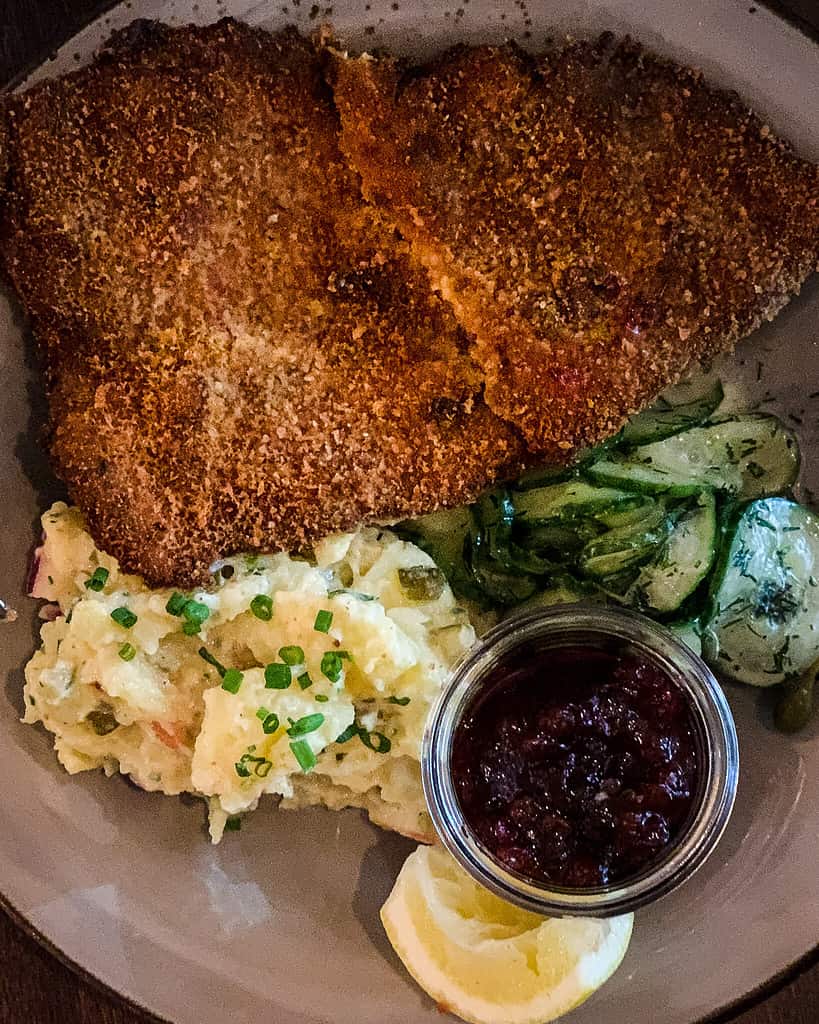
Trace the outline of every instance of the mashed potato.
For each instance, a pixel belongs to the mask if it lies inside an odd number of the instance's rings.
[[[309,561],[284,554],[227,559],[214,574],[213,587],[184,594],[150,588],[138,577],[121,573],[115,560],[96,549],[79,511],[57,502],[43,517],[44,536],[32,594],[56,603],[41,631],[42,646],[26,666],[26,723],[42,722],[53,734],[57,757],[70,773],[102,767],[107,774],[124,773],[145,789],[172,794],[191,792],[209,799],[212,838],[218,841],[228,818],[253,809],[263,794],[276,794],[287,808],[322,803],[333,808],[362,806],[376,823],[423,839],[432,833],[420,785],[420,743],[427,714],[452,664],[475,640],[468,618],[426,554],[388,531],[371,528],[323,540]],[[420,575],[422,592],[411,583]]]

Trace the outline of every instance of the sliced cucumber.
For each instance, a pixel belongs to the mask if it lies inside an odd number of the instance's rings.
[[[465,558],[471,579],[484,598],[497,605],[509,606],[518,604],[532,596],[538,589],[536,581],[529,575],[507,571],[496,561],[491,558],[485,541],[479,532],[473,539],[472,545],[465,548]]]
[[[713,492],[703,491],[694,506],[683,513],[673,526],[666,541],[656,557],[643,567],[627,598],[628,602],[638,608],[664,614],[676,611],[704,580],[713,565],[717,549],[717,527],[716,504]]]
[[[497,570],[515,575],[525,574],[544,575],[555,571],[555,563],[542,557],[528,546],[520,546],[513,538],[513,528],[515,516],[514,506],[507,491],[501,489],[485,493],[473,507],[477,529],[480,533],[481,556],[488,552],[489,561],[496,563]]]
[[[528,525],[575,520],[593,516],[616,508],[631,507],[639,503],[632,494],[620,489],[600,487],[578,479],[517,493],[512,497],[517,516]]]
[[[748,414],[693,429],[657,442],[639,447],[630,453],[627,463],[644,467],[644,472],[652,479],[667,479],[677,485],[698,485],[728,492],[743,500],[781,493],[791,487],[797,478],[799,467],[799,450],[795,437],[775,416]],[[602,482],[610,483],[612,479],[591,474]],[[623,481],[615,481],[620,486],[626,486]]]
[[[729,537],[717,571],[709,616],[703,632],[704,653],[714,668],[739,681],[757,686],[770,686],[803,673],[819,655],[819,518],[810,509],[783,498],[767,498],[746,505]]]
[[[534,468],[526,471],[512,485],[516,491],[523,491],[563,482],[577,476],[577,469],[575,465],[563,466],[556,466],[552,465]]]
[[[583,602],[605,603],[605,597],[594,585],[587,582],[581,582],[568,575],[554,577],[550,582],[548,587],[539,591],[515,609],[515,612],[531,610],[536,608]]]
[[[603,532],[605,528],[593,520],[584,520],[574,522],[558,523],[529,528],[520,531],[520,541],[521,545],[553,561],[567,561],[582,548],[587,541]]]
[[[655,503],[643,517],[635,523],[615,528],[588,542],[584,547],[578,559],[578,565],[583,574],[597,579],[618,576],[629,569],[642,564],[652,558],[667,538],[670,523],[664,507]]]
[[[704,486],[698,481],[682,481],[670,471],[631,461],[615,461],[603,460],[587,468],[586,473],[594,482],[602,486],[619,488],[636,492],[640,494],[681,498],[696,495]]]
[[[695,653],[701,656],[702,652],[702,641],[700,636],[698,620],[688,620],[668,623],[667,628],[673,633]]]
[[[624,446],[632,447],[657,441],[698,426],[712,416],[723,400],[723,389],[719,379],[700,378],[694,381],[684,383],[668,390],[658,399],[654,406],[630,419],[618,437],[618,443]]]
[[[594,518],[603,527],[610,529],[630,526],[641,521],[658,506],[654,499],[648,497],[642,498],[631,507],[625,506],[601,513]]]

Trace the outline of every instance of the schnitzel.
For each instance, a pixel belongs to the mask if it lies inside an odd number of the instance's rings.
[[[469,500],[493,480],[516,473],[525,455],[518,433],[482,402],[482,377],[467,354],[468,340],[444,301],[431,291],[425,272],[411,263],[407,245],[361,200],[359,182],[339,153],[337,119],[314,50],[292,30],[274,36],[228,21],[204,28],[173,29],[143,21],[120,33],[92,66],[7,99],[3,153],[7,171],[0,223],[2,262],[28,312],[44,354],[51,413],[53,461],[101,547],[155,584],[188,584],[207,579],[211,561],[230,552],[294,548],[372,516],[401,517]]]
[[[117,34],[92,65],[5,99],[0,130],[0,261],[26,308],[43,354],[50,405],[52,459],[100,546],[155,585],[204,582],[214,559],[240,551],[294,549],[365,520],[401,518],[471,501],[486,487],[546,458],[562,460],[612,433],[695,360],[730,345],[782,306],[819,259],[818,169],[798,159],[734,98],[708,89],[695,73],[651,58],[632,43],[577,44],[536,59],[510,47],[457,48],[425,68],[407,70],[394,61],[321,56],[292,29],[273,35],[228,21],[178,29],[142,21]]]
[[[414,254],[474,341],[470,351],[486,377],[486,402],[496,414],[520,427],[530,448],[551,456],[602,440],[679,376],[689,363],[730,347],[779,310],[819,262],[819,168],[798,158],[736,96],[710,89],[697,72],[655,58],[629,39],[618,42],[606,34],[596,43],[580,42],[535,58],[512,46],[453,49],[423,68],[408,68],[392,59],[330,57],[330,77],[342,123],[342,148],[362,178],[364,193],[412,243]]]

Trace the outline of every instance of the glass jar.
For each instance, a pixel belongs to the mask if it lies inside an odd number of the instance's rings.
[[[575,915],[606,916],[627,912],[662,897],[690,878],[712,852],[728,822],[735,799],[739,766],[738,742],[733,717],[722,690],[705,663],[670,631],[642,616],[622,609],[574,605],[536,610],[510,618],[485,634],[458,664],[430,714],[423,739],[422,770],[424,790],[431,817],[442,842],[470,875],[497,895],[528,910],[551,916]],[[571,646],[609,646],[613,643],[658,666],[687,697],[693,719],[699,765],[698,786],[688,819],[658,860],[631,878],[598,888],[572,889],[531,881],[504,868],[476,838],[465,819],[457,797],[451,771],[452,739],[466,711],[471,708],[499,664],[520,648],[544,649]]]

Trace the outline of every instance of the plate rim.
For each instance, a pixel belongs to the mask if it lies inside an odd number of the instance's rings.
[[[177,1024],[173,1020],[159,1015],[131,996],[113,987],[74,959],[44,934],[0,888],[0,908],[15,926],[64,967],[98,993],[118,1001],[129,1009],[142,1015],[148,1024]],[[802,955],[743,995],[694,1020],[689,1024],[732,1024],[743,1014],[761,1005],[819,964],[819,942]],[[127,0],[97,0],[94,9],[75,21],[68,35],[62,33],[48,45],[41,47],[6,79],[0,82],[0,97],[18,87],[36,70],[46,63],[54,52],[114,8],[124,5]],[[788,7],[784,0],[755,0],[755,5],[765,8],[778,19],[790,25],[819,48],[819,11],[815,24]]]

